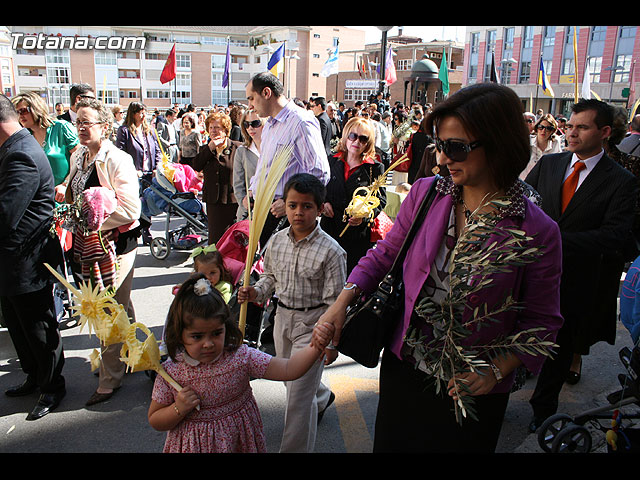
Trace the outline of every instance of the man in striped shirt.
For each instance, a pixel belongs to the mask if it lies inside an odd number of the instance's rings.
[[[320,179],[324,185],[328,184],[330,172],[327,156],[322,139],[318,121],[312,113],[299,107],[284,95],[284,87],[277,77],[267,72],[255,75],[246,86],[246,92],[249,108],[255,110],[260,117],[269,117],[262,131],[261,152],[254,177],[250,181],[250,196],[254,196],[261,170],[269,168],[280,146],[293,145],[292,159],[276,189],[274,200],[259,243],[264,246],[280,219],[285,216],[285,207],[282,199],[284,186],[290,177],[297,173],[309,173]]]

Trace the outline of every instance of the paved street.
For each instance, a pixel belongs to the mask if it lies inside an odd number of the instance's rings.
[[[97,386],[97,378],[91,373],[88,355],[99,343],[76,326],[62,330],[66,361],[64,371],[67,383],[67,395],[57,410],[36,422],[26,422],[25,417],[37,400],[37,393],[21,398],[10,398],[2,395],[0,399],[0,453],[16,452],[27,453],[53,452],[66,453],[154,453],[162,451],[165,435],[150,428],[146,418],[153,381],[144,373],[128,374],[121,389],[107,402],[90,407],[83,406]],[[316,453],[365,453],[371,451],[378,390],[377,369],[367,369],[357,365],[348,358],[342,357],[325,370],[324,382],[336,393],[336,401],[327,411],[319,428]],[[147,324],[158,338],[172,297],[171,287],[183,280],[190,270],[188,253],[175,251],[164,261],[155,260],[149,253],[149,248],[140,246],[132,296],[139,322]],[[620,325],[616,346],[598,344],[584,361],[582,382],[575,386],[566,386],[562,394],[560,411],[572,415],[606,404],[606,394],[619,389],[617,375],[624,372],[617,353],[624,346],[630,346],[630,339],[626,330]],[[500,453],[541,453],[534,435],[528,435],[526,429],[531,414],[528,401],[536,380],[530,379],[523,389],[512,395],[498,449]],[[269,452],[277,452],[283,420],[284,386],[278,382],[254,379],[252,386],[263,417]],[[0,392],[23,380],[8,333],[3,327],[0,331]],[[604,434],[596,431],[593,436],[596,451],[605,451]],[[153,225],[155,233],[159,235],[162,228],[159,221]]]

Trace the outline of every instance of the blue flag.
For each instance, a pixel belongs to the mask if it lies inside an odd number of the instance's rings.
[[[271,57],[268,63],[267,67],[270,72],[276,76],[282,71],[282,67],[284,63],[284,50],[285,44],[283,43],[274,53]]]

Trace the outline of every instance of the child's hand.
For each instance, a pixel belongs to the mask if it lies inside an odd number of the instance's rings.
[[[325,366],[332,364],[337,358],[338,356],[338,351],[334,348],[327,348],[324,350],[325,354],[325,358],[324,362]]]
[[[254,287],[248,286],[250,287],[240,287],[238,290],[237,297],[238,303],[244,303],[248,301],[251,302],[255,301],[256,297],[257,297],[257,293]]]
[[[313,336],[314,340],[312,344],[317,349],[322,352],[331,341],[333,337],[335,329],[332,323],[322,323],[321,324],[317,324],[314,328]]]
[[[183,416],[190,412],[200,404],[200,400],[195,392],[191,387],[184,387],[178,394],[175,401],[177,407],[179,412]]]

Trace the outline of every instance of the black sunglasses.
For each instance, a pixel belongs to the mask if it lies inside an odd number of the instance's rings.
[[[244,121],[243,124],[245,128],[246,129],[248,129],[250,127],[256,128],[256,129],[263,125],[262,124],[261,120],[255,120],[251,121]]]
[[[546,129],[547,131],[554,132],[555,130],[556,129],[552,126],[550,126],[538,125],[537,128],[539,130],[544,130]]]
[[[475,141],[468,144],[458,141],[448,139],[448,140],[443,141],[436,137],[435,140],[435,146],[438,152],[444,152],[445,155],[454,162],[462,162],[466,160],[468,153],[481,145],[481,141]]]
[[[367,143],[369,139],[369,137],[364,135],[357,135],[357,134],[353,132],[348,135],[348,139],[351,141],[355,141],[357,138],[360,142],[361,143]]]

